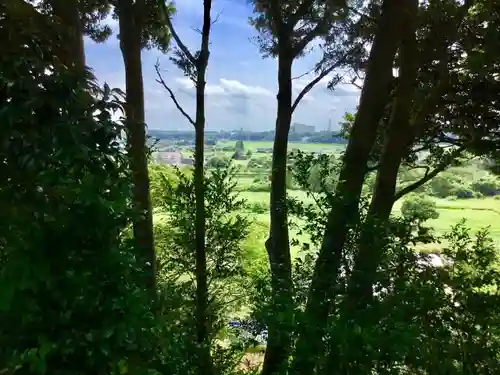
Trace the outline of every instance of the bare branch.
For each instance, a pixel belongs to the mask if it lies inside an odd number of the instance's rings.
[[[405,195],[415,190],[423,185],[429,181],[443,171],[467,148],[463,146],[449,153],[445,158],[436,168],[431,171],[427,171],[425,175],[419,180],[403,188],[395,194],[394,199],[394,203]]]
[[[306,94],[310,92],[315,85],[329,74],[334,68],[334,66],[329,67],[329,68],[324,70],[305,86],[298,95],[292,105],[292,113],[293,113],[300,102]]]
[[[196,59],[192,53],[191,53],[187,47],[182,41],[173,26],[172,21],[164,0],[158,0],[158,3],[161,9],[165,16],[165,20],[168,27],[177,45],[187,58],[192,64],[196,65]]]
[[[315,69],[316,68],[313,68],[308,71],[295,77],[292,77],[292,80],[300,79],[301,78],[308,75],[308,74],[312,73]]]
[[[160,72],[159,65],[158,61],[155,65],[155,70],[157,74],[158,78],[156,79],[156,83],[157,82],[163,86],[168,92],[170,96],[170,97],[177,108],[186,119],[195,127],[195,123],[191,116],[184,110],[176,98],[175,95],[171,89],[166,83],[163,78]]]
[[[219,21],[220,17],[222,14],[224,10],[223,8],[215,17],[211,23],[211,25],[213,25]]]
[[[292,108],[292,114],[298,105],[305,95],[311,91],[318,82],[319,82],[335,69],[342,65],[346,57],[345,55],[335,63],[324,69],[311,81],[303,88],[293,103]]]

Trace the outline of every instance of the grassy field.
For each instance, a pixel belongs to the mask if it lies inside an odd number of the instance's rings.
[[[467,220],[467,225],[474,233],[484,228],[489,227],[490,234],[495,241],[496,245],[500,247],[500,226],[495,223],[500,223],[500,199],[490,198],[482,198],[478,199],[435,199],[438,211],[440,215],[438,219],[428,221],[429,226],[434,227],[436,235],[442,235],[450,231],[451,227],[455,225],[464,218]],[[259,236],[262,240],[261,245],[263,250],[264,243],[268,229],[269,223],[269,214],[250,214],[257,224],[255,229],[260,233]],[[242,192],[241,196],[246,199],[249,203],[261,203],[268,204],[269,200],[269,193],[265,192]],[[289,191],[290,196],[296,197],[308,203],[313,203],[312,199],[307,197],[305,192],[301,191]],[[445,243],[439,244],[431,244],[419,246],[419,250],[426,251],[438,251]],[[400,215],[401,201],[398,201],[393,210],[394,215]],[[307,241],[306,237],[297,238],[296,230],[291,229],[291,238],[296,238],[300,241]],[[293,255],[297,255],[299,248],[292,248]],[[253,239],[251,241],[256,244],[259,242]]]
[[[434,228],[437,235],[442,235],[450,231],[450,228],[455,225],[461,220],[465,218],[467,221],[467,225],[474,233],[484,228],[489,227],[489,231],[497,246],[500,246],[500,226],[496,224],[500,222],[500,199],[490,198],[482,198],[480,199],[465,199],[461,200],[443,199],[435,199],[438,211],[440,215],[438,219],[429,221],[428,224]],[[249,236],[245,242],[244,247],[261,256],[266,256],[264,244],[268,234],[269,228],[269,214],[265,213],[257,214],[249,212],[247,214],[252,220],[252,225]],[[248,203],[256,203],[269,204],[269,192],[241,192],[241,197],[245,199]],[[431,244],[418,246],[419,250],[423,251],[432,252],[438,251],[445,243],[438,244]],[[301,191],[289,191],[290,196],[296,197],[308,203],[313,203],[312,199],[306,196],[306,193]],[[290,238],[299,240],[301,242],[308,242],[307,236],[298,234],[296,228],[291,228],[290,233]],[[300,255],[300,247],[292,247],[292,256],[296,257]],[[393,214],[399,215],[400,211],[401,203],[400,201],[394,207]],[[161,220],[162,214],[155,214],[155,220]]]
[[[319,144],[313,143],[289,142],[289,149],[299,149],[305,151],[330,151],[334,153],[340,152],[346,147],[341,144],[317,143]],[[250,150],[255,151],[260,148],[272,149],[274,143],[270,141],[244,141],[245,150]],[[234,146],[235,141],[220,141],[216,143],[218,148],[229,146]]]
[[[495,224],[500,222],[500,199],[490,198],[477,198],[463,199],[449,198],[444,199],[434,198],[440,217],[427,223],[434,228],[437,235],[442,235],[450,231],[451,227],[463,219],[467,219],[467,226],[474,232],[487,227],[498,246],[500,246],[500,226]],[[244,160],[233,160],[233,164],[239,168],[237,175],[238,189],[242,198],[246,199],[248,204],[258,204],[266,207],[269,203],[269,191],[249,191],[251,186],[265,181],[270,172],[266,169],[256,169],[248,168],[249,159]],[[246,246],[265,255],[264,243],[267,237],[269,229],[269,212],[257,214],[249,211],[247,214],[253,219],[252,229],[246,242]],[[450,176],[460,176],[463,182],[477,180],[489,174],[474,161],[471,165],[450,168],[446,173]],[[340,144],[316,144],[292,142],[289,145],[289,150],[298,149],[305,151],[315,151],[330,152],[336,154],[341,153],[345,146]],[[266,157],[270,163],[271,153],[256,153],[256,149],[272,149],[273,142],[244,141],[245,150],[253,150],[252,160],[261,160]],[[292,190],[288,194],[307,203],[314,203],[304,191]],[[420,250],[438,251],[444,244],[421,245]],[[236,141],[218,141],[216,148],[220,150],[224,147],[233,147]],[[224,154],[227,158],[231,158],[233,152],[229,151],[207,152],[207,158],[217,154]],[[298,238],[297,230],[291,229],[290,237],[303,241],[307,241],[307,237]],[[392,214],[399,215],[402,201],[397,201]],[[292,252],[295,257],[298,253],[298,248],[293,248]]]

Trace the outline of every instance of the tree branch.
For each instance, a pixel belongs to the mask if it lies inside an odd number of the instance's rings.
[[[179,48],[193,65],[196,65],[196,59],[192,53],[191,53],[187,47],[182,41],[173,26],[171,18],[164,0],[158,0],[158,3],[162,12],[164,13],[166,23],[176,43]]]
[[[195,127],[195,123],[191,116],[185,111],[177,100],[174,93],[173,92],[169,86],[167,85],[162,76],[159,69],[159,65],[158,61],[155,65],[155,70],[157,74],[158,78],[156,79],[156,83],[157,82],[163,86],[168,92],[170,96],[170,97],[177,108],[186,119]]]
[[[293,56],[295,57],[299,55],[309,43],[321,33],[322,29],[325,25],[324,19],[323,21],[322,19],[316,26],[297,43],[293,49]]]
[[[347,56],[345,55],[335,63],[331,65],[327,68],[322,70],[320,74],[307,84],[301,91],[295,100],[292,105],[292,114],[298,105],[305,95],[311,91],[318,82],[324,78],[335,69],[343,64]]]
[[[310,70],[299,75],[291,78],[293,79],[291,80],[296,80],[308,75],[309,74],[311,74],[315,69],[316,68],[311,68]]]
[[[310,6],[312,5],[313,1],[309,0],[304,0],[299,6],[296,11],[290,18],[287,24],[289,28],[293,29],[300,20],[303,19],[304,15],[308,12]]]
[[[394,203],[405,195],[415,190],[423,185],[429,181],[447,168],[454,160],[457,157],[467,148],[463,146],[451,152],[435,169],[431,171],[427,171],[423,178],[403,188],[395,194],[394,199]]]
[[[306,85],[300,92],[296,98],[292,105],[292,113],[293,113],[298,105],[305,95],[311,91],[317,83],[323,79],[324,78],[337,67],[337,64],[335,64],[324,70]]]

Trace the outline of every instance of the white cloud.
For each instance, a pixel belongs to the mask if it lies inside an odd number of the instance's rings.
[[[221,78],[218,84],[207,84],[205,90],[206,95],[219,95],[236,96],[248,98],[252,96],[266,96],[268,97],[274,95],[271,91],[259,86],[246,85],[236,80],[232,80]],[[185,77],[179,77],[174,80],[179,84],[181,90],[194,90],[195,85],[194,85],[193,81]]]
[[[276,112],[277,74],[276,59],[262,59],[257,46],[250,41],[254,34],[247,21],[250,10],[243,0],[239,5],[233,5],[235,0],[214,0],[216,5],[213,12],[214,18],[219,10],[224,10],[212,31],[211,42],[211,51],[206,89],[207,100],[206,115],[208,129],[235,129],[268,130],[274,127]],[[165,82],[170,85],[182,107],[193,117],[195,112],[194,84],[169,62],[168,57],[155,50],[144,51],[142,55],[145,92],[146,119],[149,127],[159,129],[191,129],[191,126],[179,112],[166,91],[156,82],[155,63],[159,58],[162,65]],[[359,89],[352,85],[339,85],[334,92],[326,89],[330,76],[319,82],[315,88],[304,97],[293,116],[293,121],[314,125],[319,130],[327,128],[329,118],[335,127],[346,111],[353,111],[358,103]],[[90,43],[87,38],[87,62],[101,82],[106,81],[113,87],[124,87],[124,68],[117,38],[111,38],[108,42],[101,44]],[[181,37],[193,52],[198,48],[200,35],[191,28],[199,27],[201,23],[199,12],[202,8],[202,0],[177,0],[178,12],[175,17],[174,22]],[[313,52],[294,62],[293,76],[298,76],[314,67],[320,56],[317,52]],[[292,81],[294,99],[315,75],[311,74]]]
[[[186,90],[194,89],[194,84],[192,80],[186,77],[177,77],[179,78],[175,78],[175,80],[180,86],[182,88]]]
[[[254,86],[242,84],[242,83],[236,80],[230,80],[222,78],[220,81],[220,85],[224,90],[226,94],[233,95],[250,96],[254,95],[259,96],[273,96],[273,93],[269,90],[259,86]]]

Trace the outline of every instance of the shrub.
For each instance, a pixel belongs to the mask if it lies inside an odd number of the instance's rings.
[[[456,188],[453,182],[448,178],[444,176],[436,176],[429,184],[430,189],[430,193],[434,196],[441,198],[445,198],[451,195],[453,195]]]
[[[270,190],[270,183],[260,182],[258,183],[252,183],[247,189],[247,191],[254,192],[269,192]]]
[[[473,198],[474,196],[474,191],[472,191],[470,187],[462,186],[457,186],[455,190],[455,194],[456,198]]]
[[[225,168],[229,167],[230,163],[230,161],[227,157],[219,155],[217,155],[210,158],[207,162],[207,167],[212,168]]]
[[[127,158],[120,144],[121,125],[111,118],[113,111],[120,108],[119,93],[106,87],[101,91],[87,71],[84,77],[57,61],[51,40],[45,40],[47,29],[35,30],[36,21],[27,15],[19,22],[17,17],[0,17],[0,37],[7,52],[0,57],[0,86],[4,87],[0,115],[1,130],[0,135],[0,173],[4,178],[0,192],[1,215],[0,227],[0,373],[10,374],[41,375],[118,374],[119,370],[132,365],[132,359],[146,358],[154,360],[153,318],[147,296],[144,292],[144,263],[133,243],[122,236],[129,225],[129,178]],[[91,101],[89,90],[95,95]]]
[[[245,160],[247,159],[247,155],[243,152],[245,151],[241,151],[237,150],[239,151],[235,151],[231,158],[235,160]]]
[[[436,208],[436,203],[431,199],[425,196],[421,195],[415,195],[406,199],[403,203],[401,209],[402,216],[408,219],[418,219],[424,221],[431,219],[436,219],[440,216]]]
[[[269,204],[264,202],[253,202],[249,203],[246,203],[245,208],[250,211],[254,213],[261,214],[267,213],[269,210]]]
[[[471,186],[474,191],[479,193],[484,196],[492,196],[499,195],[500,193],[500,182],[495,179],[489,178],[490,179],[483,178],[474,183],[473,182]]]

